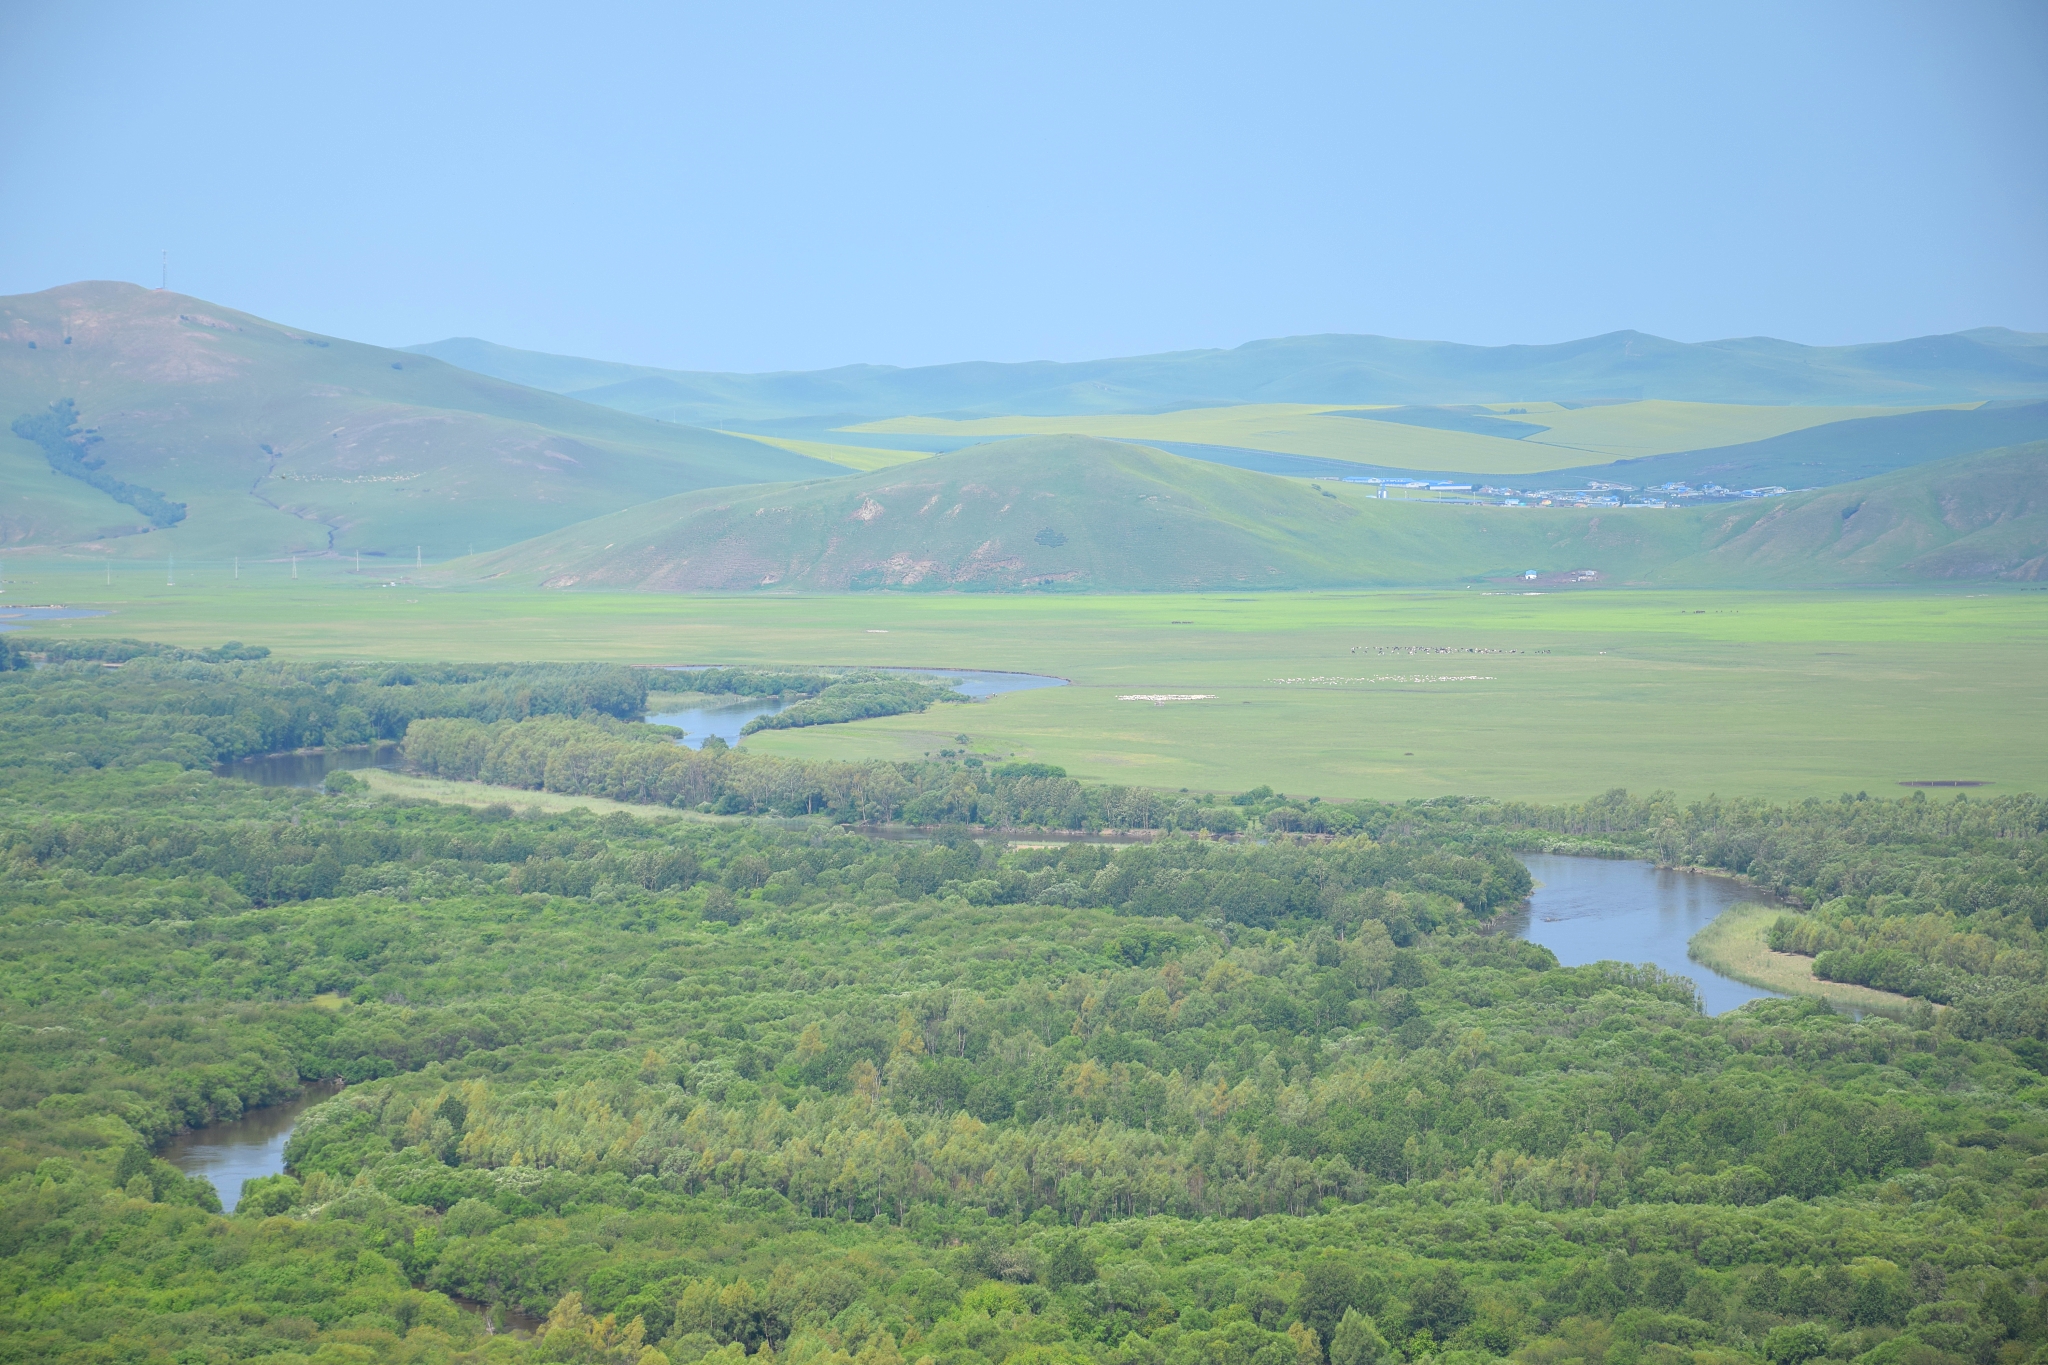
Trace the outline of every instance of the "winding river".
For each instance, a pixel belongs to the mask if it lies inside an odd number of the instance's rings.
[[[1688,957],[1688,942],[1723,911],[1742,901],[1756,899],[1732,879],[1658,868],[1647,862],[1550,855],[1529,855],[1522,858],[1538,885],[1526,909],[1511,918],[1511,932],[1550,949],[1566,967],[1604,961],[1653,964],[1664,971],[1693,978],[1707,1014],[1718,1015],[1750,1001],[1777,995],[1725,976]]]
[[[1523,859],[1538,883],[1528,907],[1509,922],[1510,932],[1550,949],[1566,967],[1606,960],[1652,965],[1694,980],[1707,1013],[1716,1015],[1772,994],[1729,978],[1687,958],[1687,942],[1723,910],[1750,897],[1730,879],[1660,869],[1643,862],[1531,854]],[[284,1144],[300,1111],[335,1093],[332,1086],[309,1086],[302,1098],[252,1111],[240,1120],[179,1136],[162,1155],[182,1171],[210,1178],[231,1212],[246,1181],[282,1172]],[[945,673],[947,677],[989,676]]]
[[[339,747],[260,755],[214,766],[216,775],[252,781],[267,787],[318,789],[330,773],[370,768],[404,770],[404,759],[398,743],[386,741],[370,746]],[[739,744],[742,727],[754,717],[776,713],[800,699],[710,698],[690,707],[651,712],[642,718],[649,723],[676,726],[686,731],[681,743],[698,749],[714,734],[730,746]],[[933,677],[950,681],[955,692],[974,700],[1016,692],[1066,686],[1066,679],[1043,675],[983,670],[884,668],[866,671]]]
[[[172,1139],[160,1156],[186,1175],[204,1177],[214,1185],[226,1212],[234,1212],[246,1182],[284,1171],[283,1151],[292,1127],[300,1112],[338,1093],[338,1084],[313,1082],[298,1098],[248,1111],[241,1119],[186,1133]]]

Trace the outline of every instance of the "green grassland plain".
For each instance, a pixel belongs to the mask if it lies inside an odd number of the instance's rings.
[[[757,751],[815,758],[908,758],[959,746],[1061,764],[1077,777],[1179,789],[1238,790],[1264,782],[1302,796],[1400,798],[1463,794],[1525,799],[1579,799],[1611,787],[1795,798],[1855,791],[1899,795],[1903,781],[1977,780],[1985,793],[2048,789],[2048,599],[2038,590],[1793,592],[1440,590],[1250,594],[694,596],[393,587],[328,571],[293,582],[283,566],[187,566],[174,587],[137,569],[48,568],[7,562],[5,600],[107,608],[108,618],[35,624],[39,634],[135,636],[201,646],[239,638],[297,658],[524,660],[604,659],[630,663],[795,663],[1015,670],[1064,676],[1073,685],[850,725],[761,733],[746,742]],[[1206,693],[1202,700],[1154,704],[1125,696]]]

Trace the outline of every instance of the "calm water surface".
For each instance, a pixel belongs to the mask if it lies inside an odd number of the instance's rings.
[[[373,746],[342,747],[258,756],[215,766],[216,775],[253,781],[263,786],[312,789],[321,787],[329,773],[369,768],[397,770],[404,766],[400,748],[396,743],[386,742]]]
[[[683,745],[700,749],[708,737],[716,735],[730,746],[739,743],[743,726],[754,717],[776,713],[795,701],[730,698],[687,708],[650,713],[643,718],[649,723],[675,726],[685,730]],[[973,699],[1067,685],[1066,679],[1034,674],[976,670],[900,668],[883,668],[864,671],[934,677],[952,682],[954,691]],[[695,669],[677,669],[669,671],[687,674]]]
[[[107,611],[68,608],[57,606],[29,607],[0,604],[0,631],[27,629],[26,623],[38,621],[93,618],[109,615]]]
[[[1708,1014],[1720,1014],[1752,1000],[1779,996],[1722,975],[1688,957],[1687,943],[1725,909],[1757,896],[1730,879],[1659,869],[1647,862],[1531,854],[1522,858],[1537,883],[1529,908],[1511,921],[1511,932],[1550,949],[1564,966],[1578,966],[1600,961],[1653,964],[1665,971],[1693,978]]]
[[[215,766],[216,775],[252,780],[262,786],[318,789],[331,772],[370,768],[404,770],[402,752],[394,742],[376,745],[263,755]],[[649,713],[646,722],[679,727],[686,732],[683,744],[699,749],[709,736],[716,735],[732,746],[739,742],[743,725],[756,716],[772,714],[793,703],[776,700],[734,698],[708,701],[700,706]],[[930,676],[951,681],[955,691],[974,700],[1014,692],[1068,685],[1066,679],[1032,674],[977,670],[888,668],[869,671]]]
[[[241,1120],[212,1126],[176,1137],[159,1155],[186,1175],[206,1177],[216,1188],[225,1211],[232,1213],[239,1203],[243,1186],[250,1181],[284,1172],[283,1151],[294,1123],[306,1109],[334,1096],[341,1088],[338,1083],[309,1084],[299,1098],[250,1111]],[[528,1336],[544,1327],[544,1319],[512,1306],[492,1306],[455,1296],[454,1301],[466,1311],[483,1315],[494,1330]]]
[[[278,1174],[284,1171],[283,1150],[294,1122],[303,1110],[335,1095],[339,1087],[330,1083],[308,1085],[300,1098],[252,1110],[236,1121],[211,1126],[175,1137],[160,1156],[188,1176],[203,1176],[213,1183],[227,1212],[234,1212],[246,1181]]]

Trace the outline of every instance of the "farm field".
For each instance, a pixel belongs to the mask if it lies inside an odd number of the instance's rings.
[[[291,581],[270,564],[231,582],[227,565],[182,567],[177,588],[129,567],[108,588],[100,573],[8,563],[7,600],[106,607],[107,619],[34,623],[37,634],[119,635],[206,646],[230,638],[268,645],[284,657],[883,665],[1006,669],[1062,675],[1074,686],[851,725],[765,733],[747,741],[756,751],[809,757],[910,758],[970,739],[972,749],[1057,763],[1083,779],[1231,791],[1265,783],[1303,796],[1401,798],[1465,794],[1524,799],[1578,799],[1611,787],[1791,797],[1902,793],[1901,781],[1981,781],[1983,794],[2048,789],[2048,598],[2033,590],[1800,593],[1620,591],[1495,595],[1479,589],[1258,595],[701,597],[374,586],[337,577]],[[1141,694],[1205,694],[1202,700],[1161,704],[1120,699]]]
[[[934,417],[901,417],[845,428],[851,432],[984,439],[1022,435],[1082,434],[1107,438],[1230,446],[1388,467],[1512,476],[1570,468],[1619,459],[1751,442],[1832,422],[1898,413],[1907,409],[1870,406],[1790,407],[1651,400],[1589,407],[1570,407],[1551,402],[1488,405],[1486,419],[1504,435],[1442,429],[1374,418],[1392,409],[1301,404],[1268,404],[1194,408],[1155,414],[1093,414],[1054,417],[1010,416],[957,420]]]
[[[838,465],[857,472],[867,472],[927,458],[930,452],[867,447],[840,443],[803,440],[748,433],[727,433],[810,458]]]

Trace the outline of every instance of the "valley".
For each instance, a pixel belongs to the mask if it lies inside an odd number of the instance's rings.
[[[2048,11],[2022,3],[1957,6],[491,6],[12,5],[5,13],[7,250],[0,252],[0,1365],[2048,1365],[2048,99]]]
[[[1265,784],[1327,798],[1475,795],[1576,797],[1605,788],[1834,797],[1845,790],[1898,791],[1901,780],[1982,780],[1990,791],[2038,790],[2048,777],[2048,716],[2037,680],[2048,667],[2048,614],[2039,591],[2022,586],[1907,591],[1530,590],[1514,585],[1417,591],[1176,594],[896,594],[751,596],[377,586],[343,573],[292,581],[280,565],[235,582],[224,565],[182,577],[177,588],[130,568],[110,595],[97,570],[39,570],[18,592],[112,610],[108,618],[33,623],[41,638],[131,636],[199,646],[252,637],[296,659],[579,659],[627,662],[986,668],[1068,677],[1075,685],[936,712],[748,736],[748,749],[805,757],[916,759],[968,732],[978,749],[1058,764],[1093,779],[1223,791]],[[1157,706],[1118,698],[1143,693],[1213,693],[1211,700]]]

